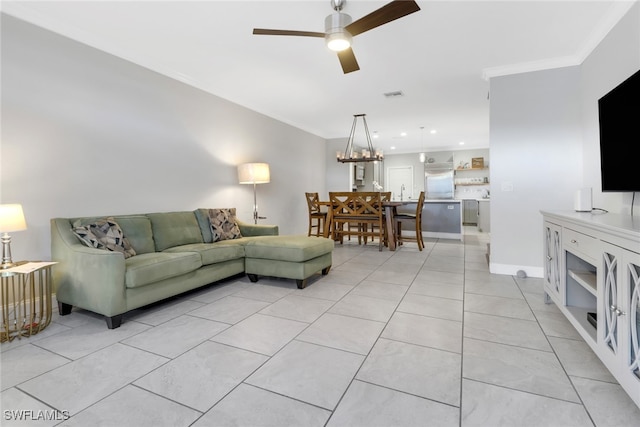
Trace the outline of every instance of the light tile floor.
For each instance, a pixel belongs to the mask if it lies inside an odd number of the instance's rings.
[[[466,228],[464,242],[430,239],[422,253],[410,242],[395,252],[379,251],[376,244],[360,246],[352,242],[336,246],[332,271],[326,276],[316,276],[305,290],[297,290],[294,281],[264,278],[254,285],[241,276],[129,313],[120,329],[108,330],[103,318],[79,309],[64,318],[55,314],[51,325],[35,337],[2,344],[0,356],[2,425],[52,426],[292,426],[485,426],[640,426],[640,412],[555,306],[543,304],[542,280],[489,274],[485,255],[488,236]],[[18,422],[17,417],[38,419]]]

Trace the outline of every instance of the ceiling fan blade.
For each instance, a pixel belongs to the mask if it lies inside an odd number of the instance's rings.
[[[318,37],[324,38],[326,33],[314,32],[303,31],[287,30],[282,30],[264,29],[254,28],[253,33],[255,35],[272,35],[295,36]]]
[[[345,49],[345,50],[337,52],[344,74],[356,71],[360,69],[356,59],[353,50],[350,48]]]
[[[415,1],[395,0],[382,7],[346,26],[345,29],[353,36],[357,35],[382,25],[420,10],[420,8]]]

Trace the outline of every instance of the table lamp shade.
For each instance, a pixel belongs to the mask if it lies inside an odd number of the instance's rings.
[[[238,166],[238,179],[240,184],[255,184],[270,183],[270,175],[269,164],[265,163],[246,163]]]
[[[2,204],[0,207],[0,232],[5,233],[26,230],[27,228],[21,204]]]

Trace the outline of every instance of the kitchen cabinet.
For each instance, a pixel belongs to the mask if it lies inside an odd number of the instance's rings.
[[[597,215],[589,212],[543,212],[544,226],[544,288],[546,302],[553,301],[636,404],[640,407],[640,226],[631,216],[611,213]]]
[[[462,223],[462,204],[460,200],[425,200],[423,207],[422,218],[422,228],[423,236],[427,238],[433,238],[456,239],[463,240]],[[411,202],[397,208],[399,212],[415,213],[416,207],[416,202]],[[411,223],[407,223],[405,227],[403,223],[403,230],[416,230]]]
[[[462,240],[462,218],[461,205],[460,201],[454,200],[436,200],[431,201],[425,201],[422,217],[422,229],[425,236],[429,238],[456,238]]]
[[[463,199],[463,225],[478,225],[478,201],[475,199]]]

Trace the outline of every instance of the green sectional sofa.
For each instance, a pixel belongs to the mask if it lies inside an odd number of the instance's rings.
[[[198,209],[194,211],[166,212],[132,215],[117,215],[108,217],[125,238],[127,253],[92,247],[84,244],[74,230],[101,221],[106,217],[82,218],[51,218],[51,246],[52,260],[58,263],[53,268],[53,280],[60,316],[70,314],[73,305],[105,316],[110,329],[119,327],[126,312],[211,283],[245,272],[245,248],[253,242],[268,238],[270,247],[275,250],[280,244],[285,251],[290,251],[290,239],[305,253],[314,258],[303,260],[307,268],[292,269],[289,264],[280,276],[277,271],[251,270],[253,281],[258,274],[299,279],[305,279],[321,270],[325,275],[330,267],[333,242],[323,238],[295,236],[278,236],[278,226],[249,224],[236,220],[241,237],[213,242],[214,238],[208,209]],[[289,257],[293,263],[301,262],[299,258]],[[303,246],[311,246],[319,249],[309,250]],[[312,266],[317,267],[313,273],[308,269]],[[303,270],[304,277],[297,277]]]

